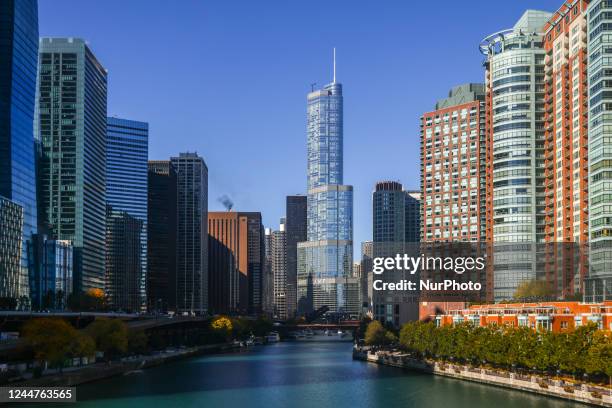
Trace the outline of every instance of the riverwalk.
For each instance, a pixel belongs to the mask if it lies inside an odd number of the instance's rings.
[[[353,358],[359,360],[406,369],[419,371],[447,377],[475,382],[539,394],[598,406],[612,407],[612,389],[585,383],[573,383],[560,379],[556,379],[544,376],[534,375],[482,367],[476,367],[460,364],[453,364],[441,361],[416,359],[406,353],[380,350],[373,351],[366,347],[354,347],[353,352]]]

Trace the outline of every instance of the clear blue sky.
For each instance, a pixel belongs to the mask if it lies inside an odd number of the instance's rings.
[[[345,184],[355,185],[354,215],[356,256],[360,242],[371,238],[371,194],[375,181],[385,179],[399,180],[409,189],[419,189],[419,117],[455,84],[483,81],[482,57],[476,47],[483,36],[512,26],[526,8],[554,11],[562,4],[562,0],[463,1],[414,2],[410,1],[334,0],[289,1],[285,0],[204,1],[188,0],[39,0],[40,35],[82,37],[109,72],[108,114],[150,122],[150,159],[165,159],[182,151],[196,151],[205,158],[209,168],[209,209],[221,210],[220,195],[230,195],[238,211],[262,211],[265,225],[276,228],[285,211],[285,195],[306,192],[306,95],[312,83],[325,84],[332,80],[332,48],[337,47],[337,79],[344,84],[345,108]]]

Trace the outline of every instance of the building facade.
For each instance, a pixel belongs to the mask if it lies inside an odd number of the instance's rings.
[[[33,310],[64,310],[73,288],[73,255],[72,246],[70,241],[50,240],[44,235],[36,233],[28,243],[28,258],[30,262],[30,288],[31,306]]]
[[[207,229],[208,207],[208,169],[203,159],[195,153],[182,153],[177,157],[170,158],[172,163],[177,172],[177,249],[176,292],[177,311],[181,313],[206,313],[208,309],[208,233]]]
[[[612,331],[612,301],[593,303],[585,303],[570,301],[568,302],[515,303],[506,304],[502,303],[492,305],[476,305],[465,308],[453,309],[443,314],[431,315],[437,326],[452,325],[468,322],[476,326],[484,327],[491,326],[528,327],[536,330],[551,331],[557,333],[570,332],[583,325],[593,323],[597,325],[600,330]]]
[[[261,312],[261,299],[262,281],[264,266],[264,233],[261,221],[261,214],[256,212],[217,211],[208,213],[209,255],[209,282],[210,308],[213,313],[230,313],[257,314]]]
[[[291,317],[295,316],[297,309],[297,243],[307,241],[307,197],[303,195],[286,196],[286,221],[285,225],[286,239],[286,263],[287,285],[286,283],[287,315]]]
[[[404,190],[401,183],[394,181],[381,181],[376,183],[374,192],[372,194],[372,236],[371,259],[381,257],[393,257],[397,254],[407,253],[414,248],[414,244],[419,242],[418,234],[419,206],[418,200],[414,197],[415,193],[411,194]],[[373,315],[375,319],[400,327],[404,323],[411,320],[416,320],[418,305],[416,299],[401,292],[391,291],[373,291],[371,298]],[[397,282],[405,278],[400,271],[385,271],[382,279],[389,282]]]
[[[298,244],[298,304],[305,308],[297,312],[301,314],[327,306],[332,313],[347,314],[359,314],[358,302],[348,296],[358,296],[358,283],[354,283],[352,274],[353,230],[353,187],[343,184],[343,106],[342,85],[334,79],[333,82],[308,94],[307,121],[307,141],[308,145],[307,170],[307,241]]]
[[[112,242],[115,246],[121,242],[121,237],[111,237],[107,235],[117,230],[116,225],[109,225],[106,230],[107,249],[106,282],[134,281],[136,288],[133,293],[134,299],[130,299],[130,310],[134,304],[141,304],[140,311],[146,310],[147,256],[147,193],[148,185],[147,181],[148,173],[148,123],[113,117],[107,117],[107,123],[106,156],[107,154],[106,169],[107,178],[106,187],[107,211],[107,223],[114,223],[118,220],[128,221],[125,214],[140,221],[140,223],[133,223],[131,219],[127,224],[135,228],[139,227],[141,236],[137,241],[131,236],[131,232],[124,237],[129,240],[129,246],[139,243],[140,247],[140,253],[137,258],[141,265],[137,268],[122,268],[123,272],[137,275],[124,276],[112,276],[120,272],[112,266],[132,264],[133,259],[111,259],[115,256],[128,255],[132,257],[131,247],[123,250],[111,252],[109,243]]]
[[[607,55],[612,43],[612,4],[602,0],[590,1],[587,11],[588,64],[587,68],[589,93],[588,114],[588,162],[589,218],[588,222],[590,246],[590,278],[586,284],[585,294],[588,301],[598,302],[612,298],[612,235],[612,195],[610,194],[612,174],[612,145],[610,124],[612,124],[612,61]]]
[[[22,240],[24,217],[24,210],[19,204],[0,196],[0,294],[0,298],[8,298],[16,300],[21,296],[20,285],[20,281],[22,266]]]
[[[35,135],[40,138],[41,152],[39,163],[39,224],[43,226],[51,239],[72,241],[74,254],[74,290],[78,292],[96,288],[103,289],[105,271],[106,161],[107,76],[107,72],[83,40],[70,38],[44,38],[40,40],[38,86],[35,123]]]
[[[21,250],[21,264],[17,286],[8,291],[15,296],[27,296],[29,291],[28,277],[27,240],[37,232],[37,208],[35,162],[35,144],[33,129],[38,57],[38,7],[37,0],[4,0],[0,5],[0,19],[2,23],[0,31],[0,102],[0,195],[22,207],[23,211],[23,224]],[[7,277],[12,287],[14,277]],[[14,228],[0,224],[0,231],[4,228]]]
[[[274,304],[274,318],[285,320],[289,317],[288,309],[287,282],[287,238],[285,220],[281,219],[279,230],[272,232],[272,270],[274,286],[273,292]]]
[[[263,313],[268,316],[273,316],[274,312],[274,276],[272,270],[272,251],[273,239],[272,230],[269,228],[265,228],[264,237],[264,265],[263,288]]]
[[[106,227],[106,264],[107,272],[105,276],[105,292],[108,304],[113,311],[136,313],[142,312],[146,305],[145,293],[143,286],[142,240],[143,236],[142,231],[144,227],[142,220],[125,211],[114,210],[109,204],[107,208]]]
[[[486,240],[496,245],[493,251],[493,298],[497,301],[511,299],[521,282],[537,279],[542,246],[535,245],[545,241],[545,211],[546,205],[544,168],[545,132],[544,128],[545,84],[545,64],[546,52],[543,45],[544,38],[543,27],[551,17],[551,13],[533,10],[527,10],[512,29],[501,31],[486,38],[481,42],[480,50],[486,57],[485,63],[487,168],[486,177],[487,202],[486,213]],[[512,244],[512,250],[504,249],[503,244]]]
[[[170,161],[148,161],[148,169],[147,212],[148,216],[147,237],[147,302],[149,311],[176,311],[177,247],[177,172]]]
[[[433,111],[423,114],[421,121],[421,196],[422,240],[428,242],[469,241],[476,242],[485,238],[486,214],[486,190],[484,182],[486,178],[485,107],[485,92],[483,84],[465,84],[452,88],[447,98],[442,99],[437,102]]]

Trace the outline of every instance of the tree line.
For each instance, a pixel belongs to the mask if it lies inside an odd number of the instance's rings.
[[[523,369],[536,372],[561,373],[572,375],[591,375],[597,377],[612,377],[612,340],[609,333],[598,329],[596,324],[588,324],[567,332],[558,333],[542,330],[536,330],[526,327],[494,326],[475,326],[468,322],[438,327],[432,322],[410,322],[403,325],[397,337],[391,330],[384,328],[378,321],[372,321],[367,328],[365,338],[366,345],[385,346],[394,345],[421,358],[428,358],[474,365],[490,365],[505,369]]]

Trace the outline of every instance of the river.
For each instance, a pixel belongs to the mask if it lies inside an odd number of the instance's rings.
[[[419,373],[352,360],[350,343],[333,342],[323,343],[295,342],[261,346],[247,352],[199,357],[172,363],[133,374],[77,387],[78,406],[102,408],[111,407],[220,407],[224,408],[313,407],[355,408],[360,407],[439,407],[443,408],[462,407],[468,408],[485,407],[505,408],[516,407],[558,408],[563,407],[586,407],[582,405],[525,393]],[[67,407],[76,407],[70,403]]]

